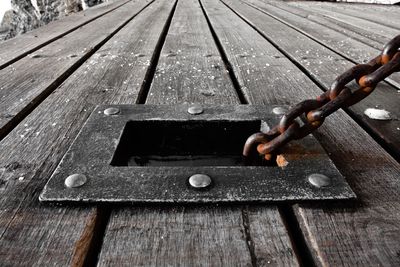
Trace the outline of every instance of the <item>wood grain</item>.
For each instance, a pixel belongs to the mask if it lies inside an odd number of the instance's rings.
[[[308,8],[315,11],[326,17],[332,18],[338,21],[344,22],[349,25],[352,25],[358,28],[364,29],[371,32],[371,33],[375,33],[383,35],[395,36],[398,34],[398,30],[384,25],[350,15],[342,14],[335,12],[323,7],[316,5],[310,5]]]
[[[146,103],[165,104],[170,104],[182,102],[223,104],[222,103],[240,104],[239,99],[235,93],[234,88],[214,41],[198,3],[194,0],[190,0],[179,3],[173,20],[160,56],[156,71]]]
[[[352,39],[356,36],[349,36],[349,31],[344,30],[344,33],[336,28],[333,30],[327,27],[332,25],[332,23],[327,24],[323,23],[318,18],[318,23],[309,20],[309,15],[306,19],[301,14],[300,16],[291,8],[292,12],[286,11],[288,5],[282,2],[270,1],[266,4],[259,0],[251,0],[246,2],[260,8],[265,12],[296,30],[318,42],[334,52],[338,53],[350,61],[358,64],[366,62],[375,57],[381,53],[385,43],[392,39],[395,36],[385,35],[383,39],[381,35],[380,37],[382,43],[375,47],[371,46],[371,42],[368,37],[366,41],[362,40],[360,41]],[[385,79],[397,88],[394,89],[400,89],[400,73],[394,73],[389,78]],[[304,10],[304,13],[310,14],[310,11]]]
[[[69,78],[47,98],[8,135],[0,143],[0,188],[2,195],[0,202],[0,263],[7,266],[64,266],[72,264],[76,266],[82,265],[92,239],[100,233],[91,233],[98,215],[94,207],[62,207],[39,203],[38,196],[44,185],[95,106],[102,103],[133,103],[149,68],[149,62],[159,38],[161,30],[173,4],[168,1],[157,1],[132,20],[127,26],[127,30],[123,30],[112,38],[76,72]]]
[[[241,209],[236,207],[180,207],[151,207],[147,208],[141,207],[126,208],[114,211],[107,229],[103,246],[99,261],[99,266],[236,266],[251,266],[251,258],[246,244],[244,227],[241,215]],[[271,245],[266,249],[273,249]]]
[[[319,2],[314,2],[313,5],[316,5],[328,10],[339,13],[362,19],[379,24],[380,24],[396,29],[400,30],[400,7],[395,5],[388,7],[381,5],[363,5],[339,4],[334,4],[326,2],[323,3]],[[298,4],[301,5],[301,3]]]
[[[399,188],[398,179],[400,171],[400,165],[391,157],[366,133],[348,116],[341,110],[325,121],[324,125],[315,134],[358,196],[359,200],[355,203],[317,203],[303,204],[294,206],[295,213],[315,263],[319,266],[352,266],[356,265],[367,266],[397,266],[399,262],[398,252],[400,248],[400,226],[395,222],[399,220]],[[272,31],[283,32],[270,22],[267,17],[260,16],[255,9],[235,1],[224,1],[236,11],[253,23],[260,31],[267,32],[273,35]],[[318,89],[310,82],[303,85],[307,88],[306,94],[304,89],[291,86],[285,91],[278,88],[272,88],[276,93],[261,95],[262,101],[269,101],[265,97],[272,94],[282,99],[289,99],[294,104],[311,93],[317,94]],[[279,40],[283,37],[277,37],[273,40]],[[247,46],[252,45],[252,41]]]
[[[93,53],[113,34],[148,4],[150,0],[130,2],[124,8],[118,9],[96,20],[96,23],[91,23],[39,50],[35,52],[36,57],[27,57],[12,64],[0,71],[0,139],[11,128],[27,113],[45,98],[49,94]],[[82,71],[86,74],[90,72],[90,68]]]
[[[118,265],[153,266],[249,266],[262,259],[255,256],[251,245],[253,236],[249,236],[242,206],[219,206],[198,207],[194,206],[186,207],[125,208],[113,211],[107,230],[99,262],[100,266]],[[192,102],[222,104],[239,104],[238,98],[230,80],[208,27],[198,1],[194,0],[179,1],[164,45],[154,78],[146,103],[151,104],[175,104],[183,102]],[[263,231],[257,232],[265,242],[259,244],[265,252],[259,253],[272,261],[289,263],[293,265],[297,264],[288,236],[276,206],[267,206],[262,210],[264,222],[269,226],[260,225]],[[274,224],[275,228],[267,227]]]
[[[40,48],[70,33],[108,13],[122,6],[129,1],[123,0],[113,0],[78,13],[70,15],[34,30],[6,41],[0,43],[0,69],[18,60]]]
[[[327,17],[322,15],[318,12],[309,9],[305,6],[299,5],[292,5],[286,2],[284,3],[277,1],[269,1],[263,0],[264,3],[275,6],[281,9],[307,19],[315,23],[322,25],[327,28],[334,30],[361,42],[368,45],[380,50],[383,44],[390,40],[386,37],[376,33],[374,33],[362,28],[356,27],[345,22],[338,21],[333,18]]]

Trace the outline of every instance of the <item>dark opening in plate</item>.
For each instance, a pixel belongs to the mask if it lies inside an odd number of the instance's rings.
[[[256,157],[250,162],[241,156],[244,142],[251,134],[260,130],[261,121],[129,121],[125,126],[119,143],[113,157],[111,164],[113,166],[250,166],[261,166],[267,163],[260,157]]]

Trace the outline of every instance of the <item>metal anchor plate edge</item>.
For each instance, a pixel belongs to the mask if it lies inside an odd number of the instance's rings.
[[[356,196],[321,146],[312,135],[288,145],[288,152],[283,151],[283,155],[287,154],[289,164],[285,167],[243,166],[166,167],[114,166],[110,164],[124,128],[128,121],[232,121],[249,121],[260,120],[272,126],[279,121],[281,114],[275,110],[277,106],[233,105],[227,106],[203,105],[201,113],[195,115],[188,113],[189,105],[116,105],[98,106],[89,117],[77,137],[48,181],[39,197],[40,201],[57,202],[100,202],[123,203],[203,203],[226,202],[262,202],[285,201],[352,199]],[[212,179],[211,185],[200,190],[192,187],[188,179],[195,174],[204,174]],[[322,174],[322,186],[318,186],[318,178],[314,174]],[[303,149],[290,149],[291,145]],[[73,174],[81,174],[82,176],[69,177]]]

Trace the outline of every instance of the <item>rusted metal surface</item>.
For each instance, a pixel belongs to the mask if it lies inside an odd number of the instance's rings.
[[[259,154],[264,155],[266,160],[271,160],[279,151],[284,145],[293,140],[297,140],[303,138],[322,125],[326,117],[327,117],[339,109],[348,107],[357,103],[373,92],[377,84],[395,72],[400,71],[400,34],[386,44],[381,54],[365,64],[358,64],[337,77],[333,83],[330,89],[319,96],[314,100],[310,99],[301,102],[296,105],[284,115],[279,123],[270,131],[263,133],[256,133],[250,136],[245,143],[243,151],[244,156],[249,157],[256,146]],[[359,88],[352,92],[347,86],[353,79],[358,83]],[[301,126],[296,120],[304,115],[305,124]]]
[[[249,164],[241,156],[242,143],[251,132],[266,128],[278,122],[281,117],[272,111],[274,106],[267,107],[251,105],[219,106],[202,106],[203,113],[194,116],[187,112],[189,105],[162,106],[144,105],[99,106],[93,113],[45,187],[40,197],[42,201],[73,202],[150,202],[189,203],[244,202],[343,199],[356,198],[354,193],[317,141],[310,135],[300,141],[290,143],[276,159],[277,163],[273,166],[266,166],[258,162]],[[332,182],[329,186],[318,188],[309,183],[308,177],[313,174],[326,175]],[[73,174],[86,177],[84,183],[79,183],[77,187],[66,186],[65,181]],[[108,115],[103,112],[111,107],[120,111],[115,115]],[[193,176],[202,178],[200,182],[193,178]]]

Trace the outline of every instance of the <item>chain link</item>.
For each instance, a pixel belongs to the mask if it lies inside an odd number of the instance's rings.
[[[266,133],[259,132],[252,135],[248,138],[244,146],[243,153],[246,157],[250,155],[256,145],[259,154],[264,155],[266,160],[270,160],[275,153],[282,147],[290,141],[300,139],[308,135],[322,125],[326,117],[327,117],[339,109],[348,107],[357,103],[373,92],[377,84],[393,73],[400,71],[400,34],[386,44],[381,54],[365,64],[359,64],[351,68],[336,78],[329,90],[319,96],[313,100],[306,100],[297,104],[282,117],[279,124]],[[358,83],[359,88],[353,92],[346,85],[354,80]],[[305,114],[305,123],[301,126],[296,120]]]

